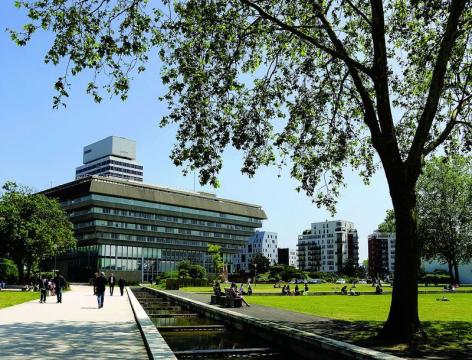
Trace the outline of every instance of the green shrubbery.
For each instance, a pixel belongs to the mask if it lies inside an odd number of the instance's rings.
[[[15,263],[11,260],[4,258],[0,258],[0,280],[4,280],[6,283],[11,284],[15,284],[18,282],[18,278],[19,276],[17,267]]]

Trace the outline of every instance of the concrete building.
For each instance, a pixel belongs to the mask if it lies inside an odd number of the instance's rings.
[[[283,265],[289,265],[298,268],[298,259],[297,250],[286,248],[278,248],[278,264]]]
[[[118,276],[125,276],[128,280],[141,281],[149,281],[162,272],[174,270],[181,260],[188,259],[205,267],[208,271],[212,271],[212,261],[207,252],[208,244],[220,245],[224,261],[229,271],[233,271],[233,256],[246,246],[248,238],[255,234],[255,229],[260,228],[266,215],[260,206],[216,197],[210,194],[183,191],[105,177],[90,176],[43,191],[46,196],[58,199],[74,224],[75,236],[78,241],[76,249],[57,259],[58,268],[63,271],[68,280],[77,281],[87,281],[96,270],[113,271]]]
[[[341,272],[348,259],[358,265],[358,235],[353,223],[348,221],[340,220],[329,221],[312,223],[310,229],[304,230],[302,234],[298,236],[298,264],[300,269],[306,271]]]
[[[93,175],[109,177],[140,182],[143,182],[143,166],[136,161],[136,145],[135,141],[120,137],[111,136],[84,147],[83,152],[83,165],[76,168],[76,179],[80,179]]]
[[[381,278],[391,273],[393,273],[395,265],[395,242],[396,240],[395,233],[382,233],[377,231],[368,236],[368,275],[375,278],[381,277]]]
[[[256,231],[254,235],[248,239],[246,246],[242,249],[240,253],[234,255],[233,261],[234,265],[233,269],[236,271],[248,271],[252,258],[256,253],[260,253],[269,259],[271,265],[274,265],[278,263],[278,241],[276,232],[260,231]]]

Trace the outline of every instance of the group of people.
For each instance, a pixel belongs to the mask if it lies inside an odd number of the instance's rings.
[[[296,284],[293,292],[291,291],[290,286],[291,285],[283,285],[281,292],[281,295],[288,296],[293,295],[297,296],[302,295],[308,295],[309,288],[308,287],[307,283],[305,283],[304,286],[304,290],[300,291],[298,284]]]
[[[350,288],[348,292],[347,287],[347,285],[346,285],[341,288],[341,295],[359,296],[360,294],[360,293],[355,291],[354,288],[355,286]]]
[[[106,285],[109,285],[110,296],[113,296],[115,286],[117,283],[120,290],[121,297],[124,293],[124,288],[126,284],[125,279],[122,277],[117,281],[113,273],[107,278],[106,277],[104,272],[98,273],[97,271],[94,276],[93,283],[93,287],[94,295],[97,295],[98,309],[103,308]]]
[[[241,285],[238,292],[236,283],[232,282],[230,287],[229,296],[234,297],[232,298],[237,298],[241,299],[244,304],[249,307],[250,306],[244,298],[243,295],[252,295],[252,289],[250,283],[248,286],[248,292],[244,292],[244,286],[241,282]]]
[[[40,276],[37,282],[37,286],[40,292],[40,303],[46,303],[46,297],[49,292],[49,296],[55,296],[57,300],[56,303],[62,303],[62,291],[67,287],[67,283],[64,277],[58,272],[53,278],[48,278],[44,275]]]

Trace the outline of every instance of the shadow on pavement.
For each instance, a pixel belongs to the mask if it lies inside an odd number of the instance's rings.
[[[53,324],[48,324],[33,322],[27,324],[21,323],[14,323],[0,326],[0,359],[30,358],[39,359],[49,358],[54,359],[80,358],[87,359],[95,358],[102,359],[138,359],[142,351],[136,351],[136,338],[127,335],[137,330],[135,324],[127,322],[89,323],[59,321]],[[137,344],[143,346],[145,344]]]

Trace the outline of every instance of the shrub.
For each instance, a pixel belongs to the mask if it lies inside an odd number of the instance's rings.
[[[11,260],[4,258],[0,258],[0,280],[4,280],[6,283],[13,284],[17,283],[18,279],[18,270],[16,264]]]

